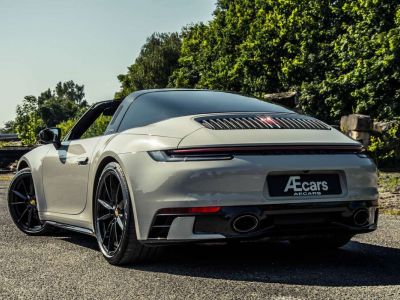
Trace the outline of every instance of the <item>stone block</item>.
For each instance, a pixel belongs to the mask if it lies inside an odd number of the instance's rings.
[[[367,147],[369,144],[370,134],[369,132],[361,131],[350,131],[349,134],[349,136],[355,140],[356,140],[363,144],[364,147]]]
[[[349,132],[348,131],[348,116],[344,115],[346,116],[342,116],[340,120],[340,130],[345,133]]]
[[[352,115],[348,115],[347,122],[347,127],[349,131],[370,131],[372,128],[372,121],[370,116],[358,114],[350,114]]]

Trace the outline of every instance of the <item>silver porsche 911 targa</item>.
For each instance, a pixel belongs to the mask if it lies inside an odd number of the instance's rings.
[[[8,196],[9,211],[17,227],[27,234],[36,235],[48,233],[57,226],[95,236],[102,253],[111,264],[120,265],[151,260],[158,254],[161,246],[169,243],[200,242],[204,243],[270,239],[289,240],[294,246],[318,249],[336,248],[345,244],[356,234],[371,232],[377,228],[378,202],[376,167],[364,152],[361,145],[321,121],[257,99],[230,93],[202,90],[161,89],[134,92],[122,101],[105,101],[94,104],[77,122],[64,139],[60,141],[60,130],[56,128],[45,129],[38,135],[42,145],[23,156],[18,163],[18,171],[10,185]],[[85,135],[100,116],[113,116],[102,136]]]

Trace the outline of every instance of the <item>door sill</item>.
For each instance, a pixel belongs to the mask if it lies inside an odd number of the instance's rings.
[[[81,233],[92,236],[95,236],[95,234],[92,230],[85,228],[77,226],[61,223],[56,222],[52,221],[46,221],[47,224],[60,228]]]

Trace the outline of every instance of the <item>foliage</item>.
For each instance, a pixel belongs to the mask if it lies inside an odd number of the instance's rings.
[[[159,88],[163,88],[167,86],[169,77],[178,65],[178,60],[180,53],[181,41],[179,35],[175,33],[168,34],[164,33],[155,33],[149,37],[143,46],[139,55],[131,66],[129,66],[127,74],[118,76],[118,79],[121,83],[121,90],[114,95],[116,99],[125,97],[134,91],[144,89]]]
[[[17,146],[15,142],[10,142],[0,141],[0,149],[2,148],[14,146]]]
[[[380,119],[390,118],[400,114],[400,3],[396,0],[240,0],[219,0],[212,21],[207,24],[195,24],[184,29],[182,34],[183,38],[179,66],[170,78],[171,85],[178,87],[193,87],[235,91],[260,96],[267,92],[277,92],[293,90],[298,92],[300,108],[327,121],[337,120],[339,116],[351,113],[364,113]]]
[[[102,135],[105,131],[112,117],[111,116],[107,116],[101,115],[96,120],[81,137],[82,139],[94,137]],[[75,124],[77,120],[78,119],[71,119],[66,121],[62,122],[55,127],[57,127],[61,129],[62,137],[63,139],[65,137]]]
[[[98,136],[103,135],[112,117],[110,116],[100,115],[96,120],[88,129],[83,135],[82,138],[89,138]]]
[[[59,123],[75,117],[81,110],[87,107],[87,103],[84,99],[84,86],[76,84],[73,81],[69,81],[64,83],[60,82],[57,84],[54,90],[49,89],[41,93],[37,99],[38,105],[38,112],[47,126],[52,127]]]
[[[392,169],[400,167],[400,122],[393,124],[390,129],[378,136],[371,136],[370,145],[368,150],[372,155],[376,162],[379,168],[390,168]]]
[[[3,128],[0,128],[0,133],[6,134],[13,133],[14,133],[15,129],[14,130],[15,125],[15,121],[11,120],[11,121],[4,122],[6,123],[4,124]]]
[[[17,115],[15,121],[15,131],[19,136],[23,145],[32,145],[36,143],[36,138],[38,133],[45,125],[43,121],[40,117],[38,110],[38,105],[36,97],[32,96],[26,96],[23,101],[21,105],[18,105],[16,111]]]
[[[23,145],[32,145],[36,143],[36,138],[39,131],[45,127],[52,127],[69,119],[73,119],[83,110],[87,108],[87,103],[84,99],[84,87],[74,83],[72,80],[64,83],[60,82],[57,84],[54,90],[49,89],[41,93],[39,97],[31,96],[26,96],[21,105],[18,105],[16,111],[17,115],[13,125],[13,128],[20,138]]]
[[[74,119],[70,119],[66,121],[63,121],[55,126],[61,129],[61,139],[65,137],[69,132],[72,128],[76,122],[77,121],[74,117]]]

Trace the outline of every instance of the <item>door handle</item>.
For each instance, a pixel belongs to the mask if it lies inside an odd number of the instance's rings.
[[[87,165],[89,161],[89,158],[88,157],[78,160],[78,165]]]

